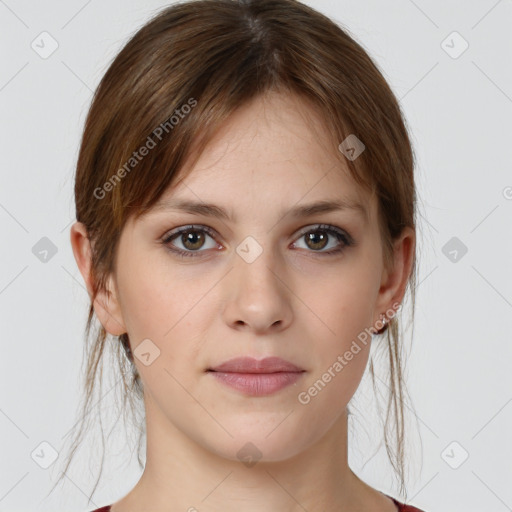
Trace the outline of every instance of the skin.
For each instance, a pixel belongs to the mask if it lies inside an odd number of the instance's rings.
[[[374,326],[384,312],[402,300],[411,267],[415,241],[414,231],[406,229],[395,245],[395,265],[388,272],[384,267],[375,198],[365,197],[326,143],[329,137],[315,111],[295,97],[275,94],[255,100],[236,112],[224,126],[193,168],[184,168],[183,179],[167,190],[161,200],[181,198],[221,205],[234,215],[236,222],[167,209],[153,209],[136,221],[130,218],[121,235],[114,272],[106,289],[94,301],[96,314],[108,332],[115,336],[127,331],[133,352],[142,340],[149,339],[161,352],[149,366],[134,358],[144,386],[147,433],[147,464],[134,490],[112,506],[112,512],[216,511],[275,512],[317,511],[388,512],[397,510],[390,499],[360,480],[347,464],[347,405],[359,385],[369,357],[370,341],[357,354],[306,406],[296,397],[319,379],[365,328]],[[268,396],[250,397],[219,382],[204,370],[240,354],[256,357],[279,356],[306,370],[298,382]],[[341,198],[363,201],[368,209],[368,222],[355,210],[336,211],[295,219],[282,213],[298,204]],[[71,228],[71,242],[77,263],[91,294],[90,249],[84,225],[77,223]],[[308,242],[301,228],[325,235],[316,225],[321,223],[339,227],[357,242],[330,256],[321,252],[345,245],[330,233],[326,244]],[[161,240],[168,231],[191,224],[213,228],[215,237],[203,232],[204,241],[186,245],[186,239],[179,235],[165,246]],[[248,235],[255,239],[263,252],[250,264],[235,251]],[[251,468],[241,463],[236,453],[249,441],[261,452],[261,458]],[[181,258],[168,250],[170,246],[196,253],[197,257]]]

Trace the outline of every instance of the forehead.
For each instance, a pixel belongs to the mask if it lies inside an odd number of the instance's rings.
[[[302,160],[309,164],[316,162],[315,168],[324,166],[324,170],[341,161],[331,135],[322,121],[320,116],[313,106],[304,99],[296,95],[287,95],[274,92],[259,96],[238,108],[222,125],[211,140],[194,168],[206,170],[220,160],[225,167],[232,163],[238,167],[242,160],[244,167],[251,165],[255,167],[279,163],[291,162],[297,165]],[[185,164],[181,173],[185,175],[192,170],[191,165]],[[249,161],[249,156],[258,158]]]
[[[283,211],[295,206],[295,214],[301,214],[300,205],[309,205],[301,210],[303,214],[308,208],[310,213],[332,210],[336,205],[326,203],[338,203],[340,208],[357,212],[368,222],[371,216],[371,203],[368,197],[353,180],[329,133],[314,108],[298,97],[273,94],[259,97],[234,112],[212,139],[194,164],[185,164],[181,171],[177,182],[165,192],[153,209],[157,209],[180,206],[185,210],[203,211],[215,216],[234,219],[236,210],[247,208],[254,214],[262,209]],[[217,209],[211,207],[220,203],[229,207]]]

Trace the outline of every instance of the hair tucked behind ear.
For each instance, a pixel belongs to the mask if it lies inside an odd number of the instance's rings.
[[[329,147],[358,184],[377,198],[384,263],[391,265],[393,243],[407,226],[415,229],[416,195],[413,174],[414,160],[413,151],[400,107],[386,80],[361,45],[344,29],[319,12],[295,0],[197,0],[177,3],[163,10],[134,34],[111,64],[96,90],[86,120],[77,163],[75,187],[76,218],[86,226],[93,248],[91,273],[96,291],[104,289],[107,277],[113,272],[119,238],[127,219],[151,207],[171,184],[175,183],[185,162],[193,164],[216,131],[235,110],[254,98],[271,91],[297,95],[319,112],[331,136]],[[81,426],[66,466],[65,473],[91,417],[97,415],[91,400],[97,388],[102,398],[102,365],[108,348],[118,361],[117,375],[122,387],[124,412],[128,399],[134,416],[141,409],[142,386],[134,364],[127,335],[111,340],[100,325],[92,332],[94,313],[91,306],[87,323],[85,353],[86,368]],[[403,411],[405,396],[402,374],[400,318],[394,317],[381,341],[389,362],[389,396],[386,406],[385,441],[389,457],[396,471],[404,495],[404,424]],[[156,128],[163,125],[168,127],[154,148],[127,174],[120,171]],[[367,147],[357,159],[350,161],[338,149],[338,145],[350,134],[355,134]],[[415,259],[408,286],[414,317],[416,266]],[[171,129],[169,121],[185,105],[191,106]],[[141,420],[138,451],[141,468],[140,450],[144,427]],[[375,386],[372,360],[370,368]]]

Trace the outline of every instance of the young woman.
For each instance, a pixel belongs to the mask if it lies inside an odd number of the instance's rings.
[[[371,343],[383,344],[389,359],[389,413],[394,420],[394,448],[385,436],[390,459],[404,486],[403,440],[404,436],[400,312],[407,290],[414,306],[416,218],[413,151],[396,98],[371,58],[344,30],[320,13],[294,0],[200,0],[178,3],[163,10],[133,36],[109,67],[97,90],[88,115],[78,160],[75,191],[77,221],[71,229],[71,246],[91,299],[87,332],[96,318],[100,321],[88,355],[86,410],[105,351],[117,349],[126,398],[142,401],[145,413],[146,458],[141,479],[125,497],[95,512],[249,511],[333,511],[368,512],[419,511],[363,482],[347,465],[349,405],[368,364]]]

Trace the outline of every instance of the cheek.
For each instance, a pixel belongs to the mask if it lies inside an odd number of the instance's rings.
[[[316,349],[320,356],[321,364],[317,371],[322,373],[330,368],[342,358],[343,370],[339,370],[339,374],[343,373],[343,379],[356,378],[364,372],[372,337],[368,329],[371,323],[372,309],[368,295],[360,288],[338,287],[331,295],[325,294],[319,303],[322,322],[325,327],[323,331],[325,335],[317,338]]]
[[[157,340],[163,340],[171,336],[173,332],[187,323],[195,305],[206,292],[200,281],[187,279],[175,269],[169,268],[157,261],[151,261],[144,265],[137,265],[128,263],[119,271],[118,284],[122,312],[128,332],[138,337],[153,337]]]
[[[352,267],[340,271],[337,276],[332,276],[324,282],[324,286],[313,294],[309,293],[307,301],[318,317],[322,330],[326,337],[325,344],[333,350],[340,350],[368,328],[372,322],[376,288],[373,276],[368,274],[367,268],[358,273],[357,268]]]
[[[323,328],[324,336],[316,336],[315,349],[316,354],[314,368],[309,377],[297,393],[297,401],[312,430],[326,429],[334,423],[350,401],[359,386],[367,365],[372,338],[370,333],[365,330],[371,320],[371,307],[368,295],[361,287],[350,287],[346,282],[344,287],[338,286],[330,289],[319,301],[322,321],[328,328]]]
[[[166,368],[182,381],[193,378],[191,369],[201,366],[198,363],[205,332],[214,320],[215,315],[207,295],[213,284],[205,280],[188,278],[174,269],[162,269],[162,265],[147,265],[132,271],[127,264],[123,271],[119,271],[118,284],[122,313],[139,370],[142,377],[146,374],[149,378],[153,371],[148,374],[148,368],[137,361],[138,345],[144,340],[148,339],[157,347],[153,349],[159,355],[152,365],[152,370]],[[151,352],[152,345],[145,342]]]
[[[350,272],[340,271],[334,280],[334,276],[322,290],[308,296],[312,308],[316,315],[311,325],[309,335],[315,342],[315,359],[314,370],[302,391],[307,392],[306,402],[310,397],[312,402],[317,402],[313,409],[323,403],[346,405],[356,390],[363,375],[367,364],[372,337],[368,330],[371,325],[373,310],[373,284],[370,280],[366,269],[359,273],[353,266]],[[313,323],[317,328],[312,328]]]

